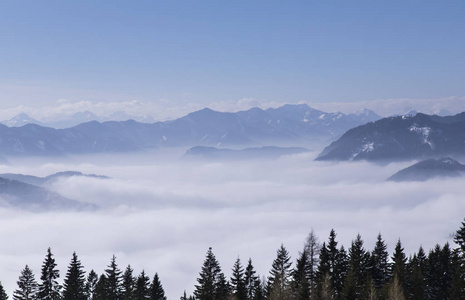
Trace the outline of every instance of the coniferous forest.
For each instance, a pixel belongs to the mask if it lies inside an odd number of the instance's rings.
[[[448,244],[438,245],[427,251],[420,246],[417,252],[407,256],[399,239],[392,254],[388,253],[386,244],[379,233],[373,250],[365,249],[362,237],[357,235],[347,250],[338,244],[336,230],[331,230],[328,240],[320,243],[312,230],[309,234],[302,250],[293,260],[283,244],[278,248],[270,270],[267,276],[260,276],[255,269],[251,257],[244,264],[238,257],[232,268],[229,280],[225,275],[211,248],[207,252],[192,295],[180,292],[180,300],[219,300],[223,299],[240,300],[332,300],[376,300],[465,299],[465,219],[454,235],[455,249]],[[93,269],[86,274],[76,253],[73,253],[66,273],[61,284],[59,281],[60,275],[51,250],[49,247],[37,281],[33,270],[27,265],[21,270],[17,283],[17,289],[13,291],[12,298],[16,300],[137,300],[160,300],[167,299],[158,272],[152,278],[143,271],[137,275],[129,265],[122,271],[117,264],[115,255],[112,257],[108,266],[100,276]],[[0,300],[4,300],[10,298],[0,282]]]

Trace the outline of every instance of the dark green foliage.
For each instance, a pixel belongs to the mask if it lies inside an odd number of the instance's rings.
[[[153,300],[166,300],[165,292],[162,285],[158,275],[158,273],[155,273],[153,280],[150,286],[150,299]]]
[[[465,293],[465,220],[461,223],[461,227],[457,231],[454,238],[454,242],[458,245],[453,254],[453,263],[452,267],[453,275],[453,287],[451,291],[451,299],[461,299]]]
[[[387,251],[387,247],[380,234],[378,234],[377,241],[371,255],[371,262],[370,271],[374,286],[378,290],[389,281],[390,276],[389,271],[389,265],[388,258],[389,260],[389,255]]]
[[[317,275],[317,294],[320,298],[327,297],[336,298],[340,297],[343,291],[344,283],[346,279],[348,270],[348,262],[347,253],[342,245],[339,250],[337,247],[338,243],[336,240],[336,234],[333,228],[330,233],[328,243],[323,243],[320,252],[319,259],[319,263],[316,275]]]
[[[109,267],[108,265],[108,269],[105,270],[107,295],[110,299],[119,299],[121,294],[121,272],[116,263],[116,259],[115,255],[113,255]]]
[[[258,277],[257,279],[256,288],[255,290],[253,299],[256,300],[263,300],[267,299],[266,294],[265,278],[261,279]]]
[[[139,300],[145,300],[150,299],[150,278],[146,275],[144,269],[137,278],[136,281],[134,293],[134,298],[132,299]]]
[[[200,277],[196,279],[198,283],[195,287],[194,295],[197,300],[213,300],[226,299],[228,295],[228,284],[221,270],[221,268],[213,253],[211,247],[207,252],[206,258],[203,264],[200,274]]]
[[[185,289],[183,294],[184,295],[180,297],[180,300],[187,300],[188,299]]]
[[[237,258],[232,270],[232,274],[230,282],[231,282],[231,290],[232,294],[236,300],[247,300],[247,293],[244,275],[244,270],[241,263],[240,258]]]
[[[75,252],[74,252],[64,281],[63,300],[86,300],[85,277],[85,272],[82,270],[83,268]]]
[[[192,296],[187,297],[186,291],[184,291],[183,296],[180,297],[180,300],[194,300],[196,299]]]
[[[310,282],[308,276],[310,267],[309,265],[308,252],[304,250],[300,255],[296,262],[296,266],[292,273],[292,287],[294,299],[299,300],[306,300],[310,298]]]
[[[461,265],[461,260],[460,255],[458,249],[455,249],[452,254],[450,267],[451,269],[452,282],[452,286],[450,290],[450,299],[457,300],[462,299],[465,294],[465,279],[464,281],[465,274],[465,270],[462,264]]]
[[[366,283],[365,283],[362,295],[362,299],[371,300],[379,299],[378,298],[378,293],[379,295],[377,288],[376,288],[373,280],[371,274],[366,281]]]
[[[244,283],[246,291],[246,298],[247,300],[251,300],[255,299],[256,291],[261,289],[259,277],[257,276],[252,263],[252,260],[249,258],[247,266],[245,270],[244,277]]]
[[[227,299],[230,295],[230,286],[228,281],[223,273],[220,273],[218,277],[217,292],[216,291],[217,297],[217,299]]]
[[[99,277],[99,280],[98,280],[94,290],[93,300],[105,300],[109,299],[107,284],[108,286],[108,281],[107,277],[103,274]]]
[[[404,252],[404,248],[402,246],[400,239],[399,239],[395,247],[395,249],[392,257],[391,274],[392,278],[394,278],[394,276],[397,276],[398,283],[402,286],[401,287],[404,291],[407,290],[407,269],[406,271],[407,258]]]
[[[332,270],[331,269],[329,254],[325,243],[324,241],[320,250],[319,258],[319,262],[317,270],[317,280],[318,286],[321,286],[327,274],[328,275],[330,276]]]
[[[344,281],[347,276],[349,268],[348,257],[346,252],[343,246],[340,247],[340,249],[337,249],[338,242],[336,240],[336,233],[332,228],[330,235],[327,248],[328,254],[329,259],[330,271],[331,286],[336,297],[339,297],[342,293],[344,286]]]
[[[462,256],[465,255],[465,218],[464,221],[460,224],[462,224],[460,228],[457,231],[454,238],[454,242],[459,246],[459,254],[460,252]]]
[[[130,265],[128,265],[122,277],[122,300],[129,300],[133,299],[135,283],[135,279],[133,275],[133,270]]]
[[[449,299],[449,293],[452,286],[451,258],[451,253],[450,248],[448,243],[442,248],[438,245],[429,253],[428,258],[429,270],[427,278],[428,286],[428,296],[434,299]]]
[[[413,254],[415,255],[409,260],[408,266],[408,270],[409,284],[407,290],[407,295],[409,299],[415,300],[419,300],[426,299],[426,289],[427,285],[426,280],[426,263],[427,265],[426,257],[424,251],[421,246],[417,254]]]
[[[93,300],[96,287],[98,281],[98,277],[97,273],[93,270],[91,270],[88,275],[87,278],[85,286],[87,298],[90,300]]]
[[[4,289],[3,285],[2,285],[0,281],[0,300],[7,300],[8,298],[8,296],[5,290]]]
[[[58,270],[56,269],[57,265],[54,258],[50,248],[48,248],[46,257],[42,266],[41,275],[40,280],[41,278],[41,283],[39,286],[38,299],[43,300],[57,300],[61,298],[61,287],[57,280],[60,276]]]
[[[335,293],[337,297],[340,297],[343,291],[345,278],[347,277],[349,269],[349,262],[348,255],[343,246],[341,246],[337,253],[336,258],[334,265],[334,270],[332,278],[332,286]]]
[[[272,262],[272,268],[270,271],[270,275],[268,279],[268,291],[270,299],[290,299],[292,295],[291,286],[291,268],[292,262],[290,262],[291,257],[286,249],[282,243],[280,247],[277,251],[277,255],[276,259]]]
[[[343,294],[345,299],[349,300],[352,299],[361,299],[364,289],[364,285],[366,280],[368,276],[368,267],[370,259],[369,255],[366,251],[363,246],[363,241],[359,233],[354,241],[353,241],[349,250],[349,272],[345,281],[344,286]]]
[[[17,280],[18,289],[15,290],[13,294],[13,300],[33,300],[37,299],[38,284],[35,280],[33,272],[30,268],[26,265],[22,271],[18,281]]]

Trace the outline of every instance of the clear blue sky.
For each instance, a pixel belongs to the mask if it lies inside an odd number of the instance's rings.
[[[105,102],[115,97],[147,101],[163,98],[173,102],[179,99],[206,102],[239,99],[247,97],[268,101],[352,101],[395,98],[434,98],[465,95],[465,1],[219,1],[18,1],[0,2],[0,101],[24,102],[55,100],[62,98],[80,100],[97,95]]]

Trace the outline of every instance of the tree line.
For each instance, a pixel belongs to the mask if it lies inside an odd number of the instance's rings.
[[[112,299],[117,300],[166,300],[165,293],[159,277],[156,272],[152,280],[143,271],[137,276],[133,275],[133,270],[129,264],[123,273],[116,264],[116,257],[113,256],[110,263],[104,273],[99,276],[93,269],[86,276],[81,263],[76,253],[73,253],[72,258],[62,285],[58,281],[60,275],[52,253],[49,247],[41,269],[40,284],[36,280],[33,272],[27,264],[22,271],[17,282],[18,287],[13,293],[13,300],[107,300]],[[7,300],[8,296],[0,282],[0,300]]]
[[[187,296],[185,291],[179,300],[402,300],[445,299],[458,300],[465,299],[465,219],[453,238],[458,247],[452,248],[447,242],[444,246],[437,245],[427,253],[421,246],[416,253],[407,257],[399,239],[391,256],[387,251],[387,246],[380,233],[374,247],[371,251],[364,248],[364,243],[361,236],[357,235],[348,249],[338,245],[336,232],[331,230],[328,240],[320,244],[313,230],[309,234],[302,249],[294,263],[284,245],[279,246],[267,277],[258,275],[250,258],[244,267],[239,257],[235,262],[228,281],[210,247],[207,252],[192,295]],[[49,248],[41,270],[40,285],[36,281],[32,271],[26,264],[17,282],[18,287],[13,294],[13,300],[166,300],[165,293],[157,272],[151,281],[143,270],[138,276],[133,276],[133,269],[128,265],[124,272],[119,269],[114,255],[104,273],[99,276],[92,269],[86,276],[80,261],[74,252],[62,285],[58,283],[59,274],[52,254]],[[9,298],[0,282],[0,300],[5,300]]]
[[[227,281],[210,247],[207,253],[193,295],[188,297],[184,294],[181,300],[309,300],[417,300],[440,299],[461,300],[465,299],[465,220],[455,234],[454,241],[458,246],[453,249],[447,242],[444,246],[437,245],[427,253],[421,246],[416,253],[407,257],[399,239],[391,257],[387,251],[387,246],[380,233],[374,247],[371,251],[364,248],[364,243],[361,236],[357,235],[347,250],[338,244],[335,231],[331,230],[328,240],[320,244],[312,230],[308,236],[302,250],[298,255],[294,265],[288,252],[282,244],[278,250],[268,276],[260,278],[254,269],[251,258],[247,263],[245,269],[238,257],[233,267],[231,278]]]

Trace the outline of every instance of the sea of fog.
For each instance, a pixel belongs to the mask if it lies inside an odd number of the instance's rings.
[[[157,271],[169,299],[179,299],[183,292],[192,293],[207,250],[210,246],[228,277],[235,261],[239,256],[244,266],[250,257],[260,276],[267,276],[278,248],[282,243],[288,249],[294,262],[303,247],[306,236],[313,229],[321,242],[327,240],[330,230],[335,229],[339,243],[347,248],[358,233],[363,237],[366,249],[372,250],[379,232],[384,237],[391,254],[398,239],[402,241],[407,255],[416,251],[421,244],[427,251],[437,243],[453,242],[452,235],[459,227],[465,215],[465,192],[462,179],[453,179],[403,183],[385,182],[386,178],[413,162],[380,165],[364,162],[315,162],[316,153],[301,154],[269,160],[215,161],[198,161],[182,158],[183,148],[164,152],[103,156],[70,157],[58,160],[10,159],[11,165],[0,167],[0,173],[18,173],[39,176],[70,170],[111,177],[107,179],[84,177],[63,178],[53,183],[49,188],[69,198],[97,204],[101,209],[90,212],[58,212],[36,213],[3,208],[0,212],[0,266],[0,280],[11,296],[20,272],[27,263],[34,271],[37,280],[48,247],[51,247],[63,280],[73,252],[77,253],[86,271],[93,269],[99,274],[103,272],[114,253],[121,270],[130,264],[137,276],[143,269],[151,278]]]

